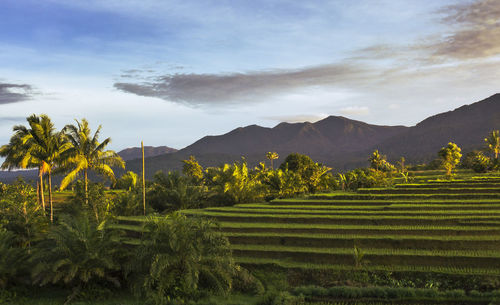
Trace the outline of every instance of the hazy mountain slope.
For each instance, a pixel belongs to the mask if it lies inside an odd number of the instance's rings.
[[[491,130],[500,129],[500,94],[495,94],[487,99],[427,118],[415,126],[410,128],[405,132],[390,138],[376,145],[381,151],[394,158],[401,156],[405,156],[411,160],[418,161],[426,161],[436,158],[438,150],[449,142],[455,142],[465,152],[475,149],[484,147],[484,139]]]
[[[396,126],[377,126],[341,117],[331,116],[315,123],[281,123],[273,128],[267,128],[254,125],[236,129],[221,136],[207,136],[179,151],[184,154],[222,153],[232,155],[245,155],[264,154],[268,151],[287,152],[296,152],[308,154],[325,156],[345,152],[357,151],[371,146],[381,141],[405,131],[408,127]]]
[[[161,146],[157,147],[149,146],[144,146],[144,153],[146,158],[148,157],[152,157],[164,154],[173,153],[179,150],[166,146]],[[134,147],[130,148],[127,148],[117,153],[126,161],[135,159],[142,158],[142,154],[141,149],[140,147]]]

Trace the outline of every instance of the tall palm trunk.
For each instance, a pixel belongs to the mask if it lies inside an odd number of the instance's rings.
[[[43,174],[40,168],[39,170],[39,175],[40,193],[40,197],[42,205],[42,209],[44,216],[45,214],[45,201],[44,197],[43,182]]]
[[[85,203],[88,208],[89,205],[88,186],[88,171],[86,168],[84,171],[84,178],[85,196]],[[95,201],[92,205],[93,210],[96,218],[96,221],[99,222],[99,217],[97,207]]]
[[[39,206],[41,205],[40,196],[40,185],[38,179],[36,183],[37,199],[37,205]]]
[[[49,188],[48,190],[49,194],[50,210],[50,220],[52,224],[53,222],[53,201],[52,194],[51,177],[51,172],[49,169],[48,174],[48,184]]]
[[[88,201],[88,180],[87,169],[84,169],[84,187],[85,199],[85,203],[88,207],[89,202]]]

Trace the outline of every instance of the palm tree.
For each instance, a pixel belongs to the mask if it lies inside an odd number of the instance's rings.
[[[32,257],[35,266],[32,270],[32,275],[34,282],[42,285],[59,283],[68,285],[73,288],[73,292],[68,298],[65,304],[69,303],[87,284],[101,280],[112,283],[119,288],[120,282],[114,275],[119,268],[117,261],[122,252],[119,241],[121,232],[109,229],[106,222],[97,223],[90,220],[86,214],[77,218],[64,218],[59,225],[51,228],[45,239],[36,245],[37,249]]]
[[[267,152],[266,154],[266,158],[270,160],[271,165],[271,169],[274,170],[273,164],[273,160],[278,159],[279,157],[278,153],[274,152]]]
[[[380,155],[380,154],[378,150],[375,150],[372,154],[368,160],[370,163],[372,168],[378,170],[382,163],[382,160],[384,160],[384,156]]]
[[[496,161],[500,152],[500,134],[499,130],[494,130],[492,131],[491,131],[488,137],[484,139],[486,143],[487,147],[487,150],[493,153]]]
[[[113,181],[115,181],[114,171],[111,167],[116,166],[123,168],[125,167],[125,163],[117,153],[111,150],[105,150],[106,146],[111,142],[111,138],[107,138],[103,141],[99,142],[99,136],[102,126],[100,125],[92,137],[88,122],[85,118],[80,121],[76,120],[77,125],[66,125],[63,130],[70,144],[70,148],[66,151],[65,166],[72,169],[64,178],[61,183],[60,190],[66,188],[70,182],[74,180],[82,170],[84,174],[85,204],[88,205],[88,170],[90,169],[108,178]],[[97,208],[94,205],[94,212],[98,220]]]
[[[21,125],[13,127],[14,134],[11,138],[9,143],[0,147],[0,157],[6,157],[0,168],[9,170],[23,168],[23,169],[30,168],[38,168],[37,193],[37,200],[39,205],[40,203],[44,214],[45,212],[45,203],[43,193],[43,177],[41,167],[34,161],[22,139],[29,133],[28,129]]]
[[[232,282],[232,275],[235,271],[235,265],[232,257],[228,239],[217,229],[213,222],[199,218],[189,217],[178,213],[174,213],[164,218],[150,218],[145,227],[146,231],[136,251],[130,264],[126,266],[133,291],[138,295],[142,295],[157,304],[166,304],[173,300],[187,300],[194,297],[197,291],[204,289],[220,292],[226,292],[230,289]]]
[[[15,133],[11,140],[11,143],[1,152],[6,154],[10,157],[7,166],[18,165],[22,168],[32,167],[36,164],[39,170],[40,190],[43,207],[45,206],[43,195],[43,175],[48,174],[48,185],[50,208],[50,219],[53,223],[53,204],[52,191],[51,174],[53,169],[60,161],[62,153],[69,147],[64,141],[62,133],[55,131],[54,125],[49,117],[44,114],[37,116],[34,114],[27,118],[30,129],[23,126],[14,126]]]

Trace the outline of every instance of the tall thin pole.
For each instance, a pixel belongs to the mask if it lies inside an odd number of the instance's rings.
[[[144,148],[143,141],[141,141],[142,157],[142,183],[143,199],[143,203],[144,215],[146,215],[146,202],[145,198],[146,194],[145,189],[145,163],[144,152]]]

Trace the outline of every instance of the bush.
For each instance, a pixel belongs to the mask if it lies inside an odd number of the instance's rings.
[[[3,185],[0,196],[0,225],[15,234],[15,243],[22,247],[29,248],[32,242],[36,240],[38,234],[45,232],[48,226],[48,219],[44,216],[44,212],[41,206],[37,203],[36,192],[33,187],[22,180],[18,180],[14,183],[9,185]]]
[[[131,281],[133,291],[136,295],[145,297],[150,302],[156,304],[166,304],[175,300],[181,302],[198,298],[204,290],[217,293],[225,293],[230,290],[235,269],[227,238],[219,232],[214,230],[214,224],[206,220],[194,218],[188,218],[179,214],[174,214],[164,218],[159,218],[150,219],[146,226],[147,230],[136,250],[135,256],[128,267],[128,277]]]
[[[260,281],[256,278],[246,269],[240,266],[236,266],[235,271],[233,278],[232,291],[239,292],[247,294],[256,295],[262,295],[265,291],[264,287]]]
[[[380,171],[370,168],[359,168],[339,176],[344,180],[339,183],[344,185],[346,190],[356,190],[359,188],[386,187],[392,184],[393,180],[392,176],[390,172],[384,172]]]
[[[15,245],[15,236],[13,233],[6,230],[0,227],[0,291],[11,283],[15,281],[16,277],[19,273],[22,266],[26,267],[27,253],[24,248],[20,248]]]
[[[444,297],[453,298],[462,298],[466,295],[464,290],[460,289],[454,289],[456,290],[445,291],[443,294]]]
[[[200,186],[192,185],[190,179],[180,175],[180,173],[176,171],[166,174],[160,171],[154,175],[153,183],[149,186],[146,197],[147,201],[147,205],[152,207],[156,212],[170,212],[182,209],[193,208],[198,207],[205,194],[204,188]]]
[[[68,217],[64,218],[62,222],[56,226],[52,227],[44,240],[37,244],[32,258],[35,265],[32,271],[33,281],[41,285],[54,284],[60,284],[73,289],[73,293],[68,297],[68,301],[78,295],[92,284],[103,283],[107,282],[117,287],[121,285],[119,276],[121,267],[118,261],[123,255],[119,241],[119,231],[107,229],[107,222],[96,223],[90,216],[83,215],[76,218]]]
[[[490,159],[481,152],[479,152],[474,158],[472,161],[472,168],[475,172],[482,173],[486,172],[491,169],[493,165]]]
[[[257,303],[257,305],[300,305],[305,304],[305,302],[304,297],[300,295],[298,296],[294,296],[287,292],[281,292],[271,291],[266,294],[262,299],[262,300]]]
[[[109,207],[108,211],[111,215],[130,216],[139,215],[143,214],[143,208],[142,193],[135,189],[118,193],[112,198],[112,203]],[[146,204],[147,211],[151,212],[151,208]]]

